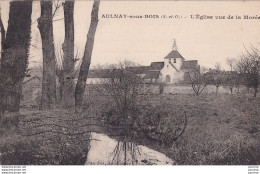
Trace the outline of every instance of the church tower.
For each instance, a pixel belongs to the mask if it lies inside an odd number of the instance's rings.
[[[182,56],[178,51],[177,44],[176,45],[176,41],[174,38],[174,42],[172,47],[172,51],[164,58],[164,62],[166,66],[171,66],[175,68],[179,71],[181,67],[182,63],[183,60],[184,62],[184,58]]]
[[[182,79],[183,75],[182,71],[180,70],[184,59],[180,53],[179,54],[178,50],[175,38],[174,41],[171,52],[164,58],[164,66],[161,71],[161,81],[168,83],[177,83]]]

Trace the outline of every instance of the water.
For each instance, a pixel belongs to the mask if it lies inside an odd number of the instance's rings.
[[[115,140],[104,134],[92,132],[90,138],[90,149],[88,153],[88,158],[85,164],[88,165],[94,165],[98,164],[105,165],[125,165],[123,164],[130,165],[173,165],[174,161],[170,159],[163,154],[147,147],[129,142],[119,142]]]

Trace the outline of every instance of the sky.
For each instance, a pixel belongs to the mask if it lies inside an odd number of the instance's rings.
[[[101,1],[99,12],[99,21],[97,29],[92,57],[91,65],[116,63],[125,59],[133,61],[143,65],[148,65],[152,62],[163,61],[165,56],[171,51],[174,39],[176,40],[179,53],[187,60],[198,60],[200,65],[211,68],[217,63],[220,63],[223,69],[228,69],[228,65],[226,65],[226,58],[238,58],[245,50],[244,46],[249,48],[251,44],[257,47],[260,40],[260,19],[243,19],[243,15],[256,16],[260,16],[260,2],[254,1],[228,1],[226,2],[218,1],[117,1]],[[82,57],[89,27],[91,12],[93,1],[76,1],[74,18],[75,22],[75,50],[78,50],[80,57]],[[41,40],[37,24],[37,19],[40,15],[40,5],[39,1],[33,1],[32,26],[32,46],[30,50],[30,66],[42,62],[41,44]],[[61,8],[54,19],[54,36],[56,49],[60,48],[64,40],[64,29],[63,12]],[[140,15],[158,15],[160,18],[138,18],[132,19],[128,18],[124,19],[120,18],[101,18],[105,14]],[[9,8],[9,3],[3,0],[0,4],[2,17],[5,27],[7,27]],[[213,16],[213,19],[191,19],[191,15],[202,15]],[[171,16],[171,15],[183,17],[179,19],[161,19],[162,15]],[[228,15],[235,16],[242,16],[242,19],[227,19]],[[215,16],[225,16],[225,19],[215,19]]]

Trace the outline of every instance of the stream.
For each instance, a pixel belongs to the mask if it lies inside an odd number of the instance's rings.
[[[88,165],[173,165],[175,162],[162,153],[156,151],[145,146],[135,144],[131,142],[118,142],[117,140],[113,139],[108,136],[104,134],[92,132],[90,138],[90,151],[89,149],[87,160],[85,164]]]

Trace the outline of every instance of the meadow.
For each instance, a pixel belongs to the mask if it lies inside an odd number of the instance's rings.
[[[133,119],[132,127],[135,136],[129,140],[136,143],[145,145],[165,154],[168,157],[172,159],[179,165],[256,165],[260,164],[260,98],[253,98],[250,96],[242,94],[233,95],[225,94],[205,94],[200,96],[196,96],[192,94],[164,94],[160,95],[149,95],[142,103],[142,110],[138,111],[131,111],[138,116]],[[51,111],[41,111],[29,103],[24,103],[21,112],[19,130],[9,131],[1,134],[0,150],[1,164],[76,164],[81,165],[85,163],[87,157],[89,142],[89,133],[91,130],[91,126],[102,122],[102,127],[116,126],[113,121],[104,122],[100,120],[107,120],[106,115],[114,115],[110,113],[112,101],[106,96],[91,95],[93,96],[86,96],[84,112],[80,114],[75,114],[69,110],[56,109]],[[185,130],[182,135],[176,141],[174,138],[175,134],[182,128],[185,114],[187,118],[187,125]],[[114,129],[104,129],[106,133],[116,139],[119,137],[113,136]],[[12,133],[20,130],[20,134]]]
[[[163,105],[167,105],[173,109],[178,109],[188,112],[188,122],[187,127],[182,137],[171,146],[167,151],[167,155],[173,159],[179,164],[184,165],[251,165],[260,163],[260,109],[259,111],[260,102],[259,98],[254,99],[245,95],[225,95],[207,94],[202,96],[184,95],[170,95],[157,97],[157,100],[151,100],[156,103],[160,103]]]

